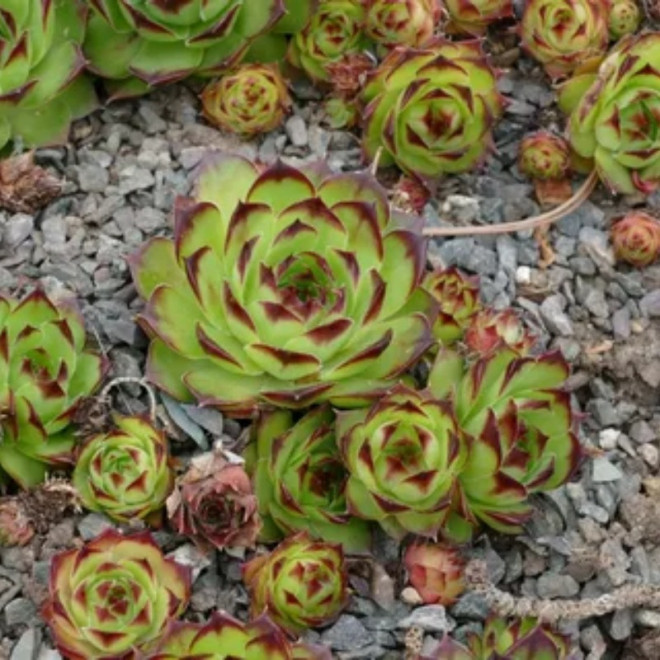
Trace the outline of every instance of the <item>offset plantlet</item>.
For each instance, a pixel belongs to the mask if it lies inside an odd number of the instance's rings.
[[[220,452],[210,452],[192,459],[190,468],[177,482],[174,490],[167,501],[168,515],[173,526],[177,531],[190,537],[203,551],[235,547],[253,547],[262,525],[257,510],[258,504],[248,476],[241,465],[229,463]]]
[[[440,352],[429,376],[429,390],[437,396],[443,397],[452,393],[458,425],[462,432],[470,436],[466,458],[458,475],[461,495],[454,500],[456,505],[449,523],[443,530],[446,536],[457,542],[469,541],[480,521],[502,533],[520,533],[522,524],[533,514],[528,497],[535,492],[552,490],[569,480],[577,468],[583,453],[575,433],[576,425],[570,406],[570,395],[561,388],[569,373],[568,366],[558,353],[546,354],[538,358],[521,358],[512,350],[502,349],[471,364],[462,372],[460,359],[455,353]]]
[[[156,652],[147,656],[147,660],[178,660],[185,658],[215,659],[220,657],[250,660],[332,660],[328,648],[300,643],[292,644],[281,630],[265,615],[259,617],[245,624],[223,612],[214,612],[206,624],[172,621],[166,629]]]
[[[223,76],[219,81],[211,83],[205,88],[201,96],[204,116],[212,123],[225,130],[247,136],[251,136],[272,130],[281,125],[290,107],[291,102],[286,85],[277,65],[243,64],[233,71]]]
[[[606,0],[531,0],[526,3],[520,26],[520,34],[523,47],[531,56],[542,64],[550,77],[555,79],[567,76],[589,59],[602,57],[607,50],[609,38],[608,31],[608,4]]]
[[[326,541],[341,543],[347,552],[365,552],[370,546],[370,532],[366,523],[348,514],[344,490],[348,475],[338,455],[334,426],[335,417],[329,407],[314,408],[294,424],[292,413],[285,411],[264,412],[255,423],[253,443],[249,460],[264,526],[261,537],[264,542],[271,542],[297,531],[307,531],[315,538]]]
[[[386,47],[393,47],[398,45],[414,47],[422,47],[428,44],[433,38],[435,30],[442,16],[442,6],[438,0],[366,0],[366,9],[365,30],[367,34],[373,41]]]
[[[424,243],[411,222],[403,229],[392,220],[384,192],[371,177],[359,174],[331,174],[314,167],[301,170],[278,164],[262,172],[241,157],[214,155],[201,166],[194,198],[177,202],[175,239],[154,238],[130,259],[134,282],[148,306],[138,320],[152,338],[147,367],[149,379],[177,399],[213,405],[233,416],[248,417],[263,404],[300,409],[324,400],[339,406],[360,406],[382,394],[432,344],[430,330],[435,310],[432,297],[419,286],[424,272]]]
[[[460,557],[457,549],[441,544],[415,543],[408,546],[403,559],[408,575],[409,582],[416,590],[425,604],[434,604],[438,603],[446,606],[450,605],[462,594],[465,589],[463,574],[465,563]]]
[[[303,532],[287,539],[268,555],[257,556],[243,566],[243,577],[251,596],[251,613],[253,617],[267,611],[270,617],[287,632],[295,635],[307,629],[329,624],[336,618],[348,603],[347,571],[341,546],[313,540],[309,535]]]
[[[358,104],[354,101],[337,96],[333,96],[325,101],[323,107],[325,118],[331,129],[353,128],[359,121],[359,111]]]
[[[433,327],[434,337],[444,344],[450,344],[462,338],[471,318],[482,308],[479,299],[479,285],[478,278],[464,275],[455,267],[444,269],[437,269],[426,274],[423,285],[438,302],[440,307],[438,317]]]
[[[52,558],[48,599],[43,608],[42,615],[50,627],[57,647],[68,660],[99,660],[107,658],[132,658],[137,650],[148,651],[151,645],[158,640],[169,621],[180,616],[187,606],[190,595],[191,573],[189,568],[165,558],[148,532],[125,536],[110,528],[81,548],[61,553]]]
[[[513,17],[513,4],[511,0],[445,0],[445,6],[450,17],[449,30],[473,36],[482,36],[490,25],[500,20]]]
[[[496,657],[506,658],[512,660],[571,660],[571,643],[568,637],[559,633],[549,626],[538,622],[533,618],[517,619],[509,623],[506,619],[491,617],[487,621],[482,635],[468,633],[467,645],[460,644],[446,635],[428,655],[421,656],[419,660],[489,660]]]
[[[635,0],[614,0],[609,10],[608,23],[610,37],[615,40],[627,35],[635,33],[638,29],[642,19],[642,13],[639,6]]]
[[[363,91],[362,99],[365,104],[363,146],[366,158],[373,161],[382,146],[383,152],[378,162],[380,166],[398,165],[404,172],[425,179],[448,173],[466,172],[483,161],[492,143],[491,128],[502,112],[503,101],[496,88],[496,75],[477,41],[451,42],[437,38],[429,47],[417,50],[394,49],[374,72]]]
[[[533,181],[537,198],[542,205],[554,206],[570,198],[573,193],[568,175],[571,163],[570,146],[565,139],[547,131],[541,130],[527,136],[521,141],[518,157],[518,167],[520,171],[530,177]]]
[[[660,32],[649,32],[636,36],[624,37],[601,64],[596,73],[584,73],[567,82],[560,93],[560,105],[564,111],[571,112],[568,127],[571,146],[580,157],[593,160],[597,172],[601,180],[614,192],[630,194],[639,191],[648,195],[660,186],[660,73],[657,64],[660,60]]]
[[[467,447],[449,403],[436,400],[429,394],[400,385],[368,409],[340,413],[337,422],[337,435],[342,456],[350,474],[346,487],[346,495],[349,511],[354,515],[377,522],[393,538],[402,538],[408,533],[434,538],[451,523],[452,503],[459,493],[457,480],[467,458]]]
[[[251,40],[272,26],[284,13],[284,6],[277,0],[231,0],[218,0],[171,2],[156,0],[89,0],[93,11],[89,21],[84,49],[90,70],[111,82],[108,86],[115,96],[130,96],[147,92],[152,86],[176,81],[192,75],[215,76],[238,62],[246,52]]]
[[[301,69],[314,81],[330,81],[328,66],[342,62],[347,56],[361,52],[368,43],[364,33],[366,13],[362,0],[326,0],[322,3],[319,3],[306,26],[292,38],[288,53],[289,60],[295,66]]]
[[[522,356],[527,355],[535,343],[536,338],[523,324],[520,318],[512,309],[498,310],[486,308],[478,311],[470,317],[468,326],[465,332],[464,341],[469,351],[482,357],[503,348],[507,348]]]
[[[611,237],[615,255],[619,259],[637,267],[642,267],[652,264],[660,255],[660,220],[642,211],[630,211],[624,216],[616,220],[611,229]]]
[[[93,436],[84,445],[78,456],[72,479],[74,485],[80,495],[83,506],[94,511],[100,511],[116,520],[126,522],[135,518],[142,519],[160,510],[172,488],[174,476],[169,464],[169,455],[167,441],[163,433],[142,417],[128,417],[114,415],[114,430]]]
[[[62,466],[71,464],[74,438],[71,422],[81,401],[94,392],[104,376],[106,365],[100,355],[85,348],[86,336],[82,317],[71,302],[54,303],[39,289],[19,300],[0,295],[0,421],[2,436],[0,443],[0,468],[25,488],[38,484],[44,479],[48,465]]]
[[[0,149],[13,139],[20,140],[21,145],[34,146],[66,143],[71,122],[91,112],[98,104],[91,81],[83,75],[85,64],[80,48],[85,32],[86,11],[80,3],[69,0],[24,0],[4,3],[0,20]]]
[[[0,547],[19,546],[24,546],[33,538],[35,531],[29,519],[26,515],[19,499],[15,497],[4,497],[0,499]]]

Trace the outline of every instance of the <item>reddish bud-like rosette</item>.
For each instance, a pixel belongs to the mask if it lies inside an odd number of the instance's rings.
[[[304,531],[284,540],[271,554],[256,557],[243,566],[243,577],[251,596],[251,615],[256,616],[266,613],[288,633],[298,634],[306,629],[329,624],[336,618],[348,603],[347,573],[342,546],[314,540]]]
[[[433,328],[433,335],[444,344],[449,344],[461,338],[472,317],[480,310],[481,306],[479,299],[479,281],[477,277],[471,277],[462,273],[455,267],[444,269],[437,269],[427,274],[423,283],[424,288],[439,302],[439,313]]]
[[[502,19],[513,17],[513,0],[445,0],[445,5],[451,20],[448,26],[449,32],[456,32],[479,37],[485,33],[489,25]]]
[[[433,604],[451,605],[465,589],[463,574],[465,563],[460,557],[458,551],[450,546],[441,544],[421,543],[415,543],[408,546],[404,556],[404,564],[408,573],[408,578],[410,583],[420,595],[424,603]]]
[[[611,237],[615,255],[619,259],[637,267],[642,267],[652,264],[660,255],[660,220],[643,211],[630,211],[624,216],[616,220],[611,229]]]
[[[250,479],[241,465],[229,463],[220,453],[211,452],[194,458],[188,471],[178,480],[166,504],[170,521],[177,531],[190,537],[203,549],[253,546],[261,528],[257,499],[253,493]]]
[[[22,546],[27,544],[31,540],[35,533],[33,526],[25,514],[25,512],[18,499],[14,497],[6,497],[0,499],[0,547],[15,546]]]
[[[547,180],[552,179],[561,179],[566,175],[570,167],[570,148],[568,142],[563,138],[547,131],[541,130],[524,137],[519,146],[518,167],[521,172],[533,179]]]
[[[535,342],[536,338],[523,324],[520,318],[512,309],[498,310],[487,308],[475,313],[469,320],[469,324],[465,332],[464,341],[469,350],[479,355],[484,356],[504,347],[508,348],[523,356],[529,353]]]
[[[80,549],[63,552],[53,558],[51,566],[48,599],[42,611],[42,615],[50,627],[58,649],[69,660],[132,660],[139,649],[147,650],[159,637],[170,620],[179,616],[187,608],[191,587],[191,573],[189,568],[165,558],[150,534],[146,532],[125,536],[113,529],[108,529]]]

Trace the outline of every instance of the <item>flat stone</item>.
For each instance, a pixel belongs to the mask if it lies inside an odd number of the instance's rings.
[[[16,598],[8,603],[5,607],[4,612],[6,625],[10,628],[19,624],[31,624],[37,615],[36,607],[32,600],[25,598]]]
[[[639,302],[639,307],[642,315],[649,317],[660,317],[660,289],[657,289],[643,296]]]
[[[8,248],[15,248],[25,241],[32,233],[34,229],[34,218],[30,215],[22,213],[18,213],[10,217],[4,229],[3,238],[4,245]]]
[[[570,318],[564,311],[566,304],[566,299],[560,294],[554,294],[546,298],[541,304],[539,308],[540,315],[547,327],[553,334],[563,336],[570,336],[574,334],[574,329]]]
[[[83,540],[88,541],[95,537],[105,530],[114,526],[112,522],[104,515],[97,513],[90,513],[83,518],[78,524],[78,531]]]
[[[298,115],[292,115],[287,121],[285,125],[285,130],[289,139],[294,146],[299,147],[307,146],[309,139],[307,127],[303,118]]]
[[[36,660],[38,652],[38,647],[41,637],[40,631],[36,628],[28,628],[21,636],[12,649],[9,660]]]
[[[616,481],[622,478],[623,474],[621,470],[604,457],[595,457],[592,462],[592,480],[596,483],[600,483]]]
[[[592,288],[588,291],[584,301],[584,305],[592,315],[601,318],[607,318],[609,315],[609,310],[605,296],[603,292],[596,288]]]
[[[455,604],[451,608],[451,613],[453,617],[459,617],[473,620],[482,621],[488,616],[489,610],[488,604],[482,595],[474,591],[470,591],[463,594]]]
[[[78,183],[81,190],[88,193],[103,193],[109,185],[110,180],[108,170],[96,164],[84,164],[79,166],[78,171]]]
[[[450,621],[447,616],[444,606],[440,605],[429,605],[417,608],[407,617],[398,622],[397,628],[402,629],[407,629],[411,627],[416,626],[427,632],[438,633],[450,632],[455,626],[454,622]]]
[[[612,314],[612,325],[615,338],[620,339],[626,339],[630,337],[631,333],[631,324],[630,326],[631,316],[630,311],[627,307],[623,307]]]
[[[642,444],[653,442],[656,438],[656,434],[649,424],[643,420],[638,420],[630,426],[629,434],[630,438],[637,443]]]
[[[347,651],[355,649],[359,649],[374,642],[374,637],[372,633],[368,631],[358,618],[347,614],[340,616],[334,625],[322,633],[321,638],[321,642],[335,650],[340,651]]]
[[[579,584],[574,578],[569,575],[554,573],[545,573],[538,578],[536,587],[539,598],[570,598],[576,596],[580,590]]]

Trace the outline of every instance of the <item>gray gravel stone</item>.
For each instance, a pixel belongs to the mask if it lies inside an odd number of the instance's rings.
[[[103,531],[113,526],[112,522],[106,517],[97,513],[90,513],[83,518],[78,524],[78,531],[81,537],[86,541],[92,539]]]
[[[622,478],[623,474],[619,468],[613,464],[605,457],[597,457],[593,459],[591,467],[592,471],[592,480],[597,483],[600,483],[616,481]]]
[[[297,147],[303,147],[307,146],[309,138],[308,133],[307,126],[304,120],[300,115],[294,114],[286,121],[285,130],[292,144]]]
[[[656,433],[645,420],[637,420],[630,428],[628,434],[631,439],[640,444],[652,442],[656,439]]]
[[[541,317],[549,330],[554,334],[564,336],[570,336],[574,334],[574,329],[570,318],[564,312],[566,305],[566,300],[564,296],[560,294],[554,294],[546,298],[540,305],[539,310]]]
[[[32,233],[34,228],[34,218],[30,215],[22,213],[17,213],[10,217],[4,229],[3,236],[3,242],[5,246],[10,249],[18,246],[24,242]]]
[[[321,638],[322,643],[328,645],[333,649],[339,651],[346,651],[354,649],[359,649],[374,642],[373,634],[366,629],[359,619],[351,615],[343,614],[332,627],[322,633]]]
[[[660,289],[657,289],[643,296],[639,302],[639,307],[642,315],[653,318],[660,317]]]
[[[36,606],[33,601],[27,598],[16,598],[8,603],[5,607],[4,612],[6,625],[10,628],[19,624],[25,624],[30,625],[38,621]]]
[[[577,595],[580,590],[579,584],[574,578],[569,575],[548,572],[539,577],[536,585],[537,593],[540,598],[571,598]]]
[[[630,326],[631,316],[630,311],[627,307],[623,307],[616,311],[612,316],[612,325],[615,338],[620,339],[628,339],[631,334],[631,324]]]
[[[38,648],[41,637],[40,629],[34,628],[29,628],[23,632],[23,633],[13,648],[9,660],[36,660],[38,652]]]
[[[451,613],[453,617],[460,617],[480,621],[484,621],[489,612],[489,606],[482,595],[474,591],[470,591],[463,594],[455,604],[451,608]]]
[[[597,317],[606,318],[609,316],[609,309],[604,294],[600,289],[592,288],[588,291],[584,300],[584,304],[591,314]]]
[[[407,629],[413,626],[417,626],[428,632],[439,633],[450,632],[456,626],[447,616],[444,606],[440,605],[426,605],[415,609],[409,616],[399,621],[397,625],[398,629]]]

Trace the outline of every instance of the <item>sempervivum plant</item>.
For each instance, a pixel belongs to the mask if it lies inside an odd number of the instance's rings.
[[[449,30],[475,36],[484,34],[489,25],[499,20],[513,17],[513,0],[445,0],[445,6],[450,17]]]
[[[602,63],[595,74],[584,73],[569,81],[560,92],[560,106],[566,111],[571,111],[568,127],[571,146],[580,157],[593,160],[600,179],[614,192],[631,193],[638,191],[649,194],[660,186],[660,70],[660,32],[649,32],[635,36],[624,37]]]
[[[546,180],[551,179],[560,179],[564,177],[570,168],[570,148],[568,142],[563,138],[545,130],[540,130],[523,138],[520,143],[518,157],[518,167],[521,172],[534,179]]]
[[[341,546],[314,540],[306,533],[302,532],[287,539],[268,555],[257,556],[243,566],[243,578],[251,594],[251,615],[257,616],[265,612],[285,630],[293,634],[330,623],[336,618],[348,603],[347,571]]]
[[[339,405],[360,405],[382,394],[429,346],[434,307],[433,298],[419,287],[424,267],[424,243],[412,225],[402,228],[391,218],[385,195],[372,178],[357,174],[328,174],[311,168],[304,171],[278,164],[260,173],[255,165],[239,157],[213,155],[202,167],[194,199],[177,203],[175,239],[155,238],[130,259],[137,290],[149,302],[139,321],[152,338],[147,367],[150,379],[179,400],[197,399],[235,416],[248,416],[263,402],[297,409],[325,399]]]
[[[638,267],[648,266],[660,256],[660,220],[643,211],[632,210],[624,216],[616,220],[611,229],[611,237],[615,255],[619,259]]]
[[[433,538],[443,529],[451,525],[452,504],[458,493],[457,478],[465,463],[467,447],[449,404],[436,400],[428,394],[399,385],[369,409],[339,413],[337,424],[337,434],[341,452],[350,474],[346,487],[346,495],[349,511],[357,516],[378,522],[389,535],[400,539],[409,532]]]
[[[431,41],[441,17],[442,7],[439,0],[366,0],[366,10],[365,31],[372,40],[387,47],[399,45],[418,47],[424,46]]]
[[[502,111],[502,99],[496,88],[496,75],[477,41],[451,42],[437,38],[430,46],[420,50],[394,49],[373,73],[362,94],[366,107],[364,114],[365,127],[363,145],[366,156],[373,161],[380,148],[384,149],[378,164],[382,166],[396,164],[407,173],[423,177],[435,177],[443,173],[467,172],[483,160],[492,142],[491,127]]]
[[[614,0],[609,8],[608,23],[609,31],[611,39],[618,39],[626,35],[636,33],[642,19],[642,13],[639,6],[635,0]]]
[[[577,469],[582,453],[575,432],[576,423],[570,405],[570,395],[561,388],[569,372],[566,362],[555,352],[536,358],[521,358],[512,350],[502,349],[470,364],[461,373],[459,357],[449,352],[440,352],[429,377],[429,390],[440,398],[452,392],[456,416],[461,430],[470,437],[467,456],[462,465],[459,477],[461,496],[457,499],[450,525],[445,530],[447,535],[457,541],[469,540],[479,522],[505,533],[517,533],[533,511],[528,498],[532,493],[551,490],[566,482]]]
[[[536,338],[523,324],[520,318],[512,309],[498,310],[487,308],[478,311],[470,317],[464,336],[464,341],[468,349],[475,354],[483,356],[501,348],[506,347],[514,351],[519,355],[526,355],[534,345]]]
[[[212,123],[226,130],[248,136],[273,130],[282,123],[291,103],[286,84],[279,71],[277,65],[255,64],[244,64],[225,75],[218,81],[209,84],[204,90],[201,96],[204,116]]]
[[[97,388],[105,372],[106,364],[99,354],[85,348],[86,336],[82,317],[70,302],[53,302],[41,291],[37,290],[20,300],[0,295],[0,422],[2,437],[0,444],[0,468],[25,487],[35,485],[44,479],[48,464],[59,465],[71,463],[74,440],[71,424],[78,405]]]
[[[570,639],[554,630],[550,626],[538,622],[534,618],[517,619],[510,622],[503,618],[489,617],[482,634],[468,633],[466,646],[446,636],[428,654],[421,656],[420,660],[493,660],[497,658],[505,658],[509,660],[568,660],[572,659]]]
[[[87,0],[94,10],[89,22],[84,48],[90,69],[102,77],[116,82],[111,86],[116,94],[126,95],[144,93],[150,86],[182,79],[192,74],[203,75],[215,75],[242,57],[252,39],[269,28],[285,12],[281,0],[182,0],[164,2],[160,0]]]
[[[530,0],[526,3],[520,26],[521,41],[524,49],[535,59],[541,63],[551,78],[558,78],[568,75],[580,65],[591,58],[601,57],[606,52],[609,40],[608,31],[608,12],[609,4],[607,0]]]
[[[337,452],[333,412],[326,406],[316,408],[294,423],[292,414],[287,411],[263,412],[254,427],[254,440],[251,446],[253,479],[264,524],[263,541],[277,540],[284,534],[305,530],[315,537],[325,541],[340,542],[348,552],[364,551],[369,547],[370,535],[366,523],[348,515],[344,491],[347,473]]]
[[[191,578],[190,569],[165,557],[148,532],[125,536],[110,528],[81,548],[60,553],[53,558],[51,565],[48,599],[43,608],[42,615],[50,627],[58,649],[69,660],[132,659],[138,649],[146,649],[157,640],[170,620],[177,617],[185,610],[190,596]]]
[[[180,533],[188,535],[202,550],[209,550],[214,547],[220,549],[231,547],[252,547],[260,530],[261,523],[257,510],[257,500],[253,493],[249,477],[241,465],[229,463],[220,452],[208,452],[192,459],[190,468],[177,482],[174,490],[167,501],[168,513],[173,526]]]
[[[0,148],[15,137],[23,144],[31,146],[66,142],[71,121],[87,114],[96,107],[97,102],[91,82],[82,75],[85,64],[80,48],[85,32],[85,11],[79,3],[73,0],[14,0],[3,3],[0,12]]]
[[[451,604],[463,593],[465,586],[463,575],[465,564],[456,549],[448,545],[428,543],[412,543],[406,550],[403,560],[410,582],[425,603],[430,604],[439,603],[446,606]]]
[[[471,318],[481,307],[479,299],[479,285],[478,278],[464,275],[455,267],[445,269],[439,268],[428,273],[424,280],[423,285],[439,303],[439,313],[433,328],[434,337],[444,344],[449,344],[463,337],[464,332],[469,323]]]
[[[103,512],[115,520],[128,521],[134,518],[144,518],[162,507],[173,485],[173,473],[170,467],[167,441],[164,435],[145,419],[137,416],[129,417],[114,415],[115,428],[107,433],[97,434],[86,441],[78,456],[72,480],[80,496],[82,504],[88,509]]]
[[[368,42],[364,33],[365,9],[363,0],[324,0],[314,11],[307,25],[291,39],[288,57],[292,64],[301,69],[314,81],[330,81],[328,66],[340,62],[349,55],[361,52]]]
[[[266,616],[261,616],[245,624],[223,612],[214,612],[207,623],[201,624],[186,622],[172,621],[165,631],[156,651],[147,656],[147,660],[180,660],[184,658],[193,658],[201,660],[216,660],[226,658],[234,660],[331,660],[330,651],[325,647],[309,645],[300,642],[292,644],[281,630]]]

